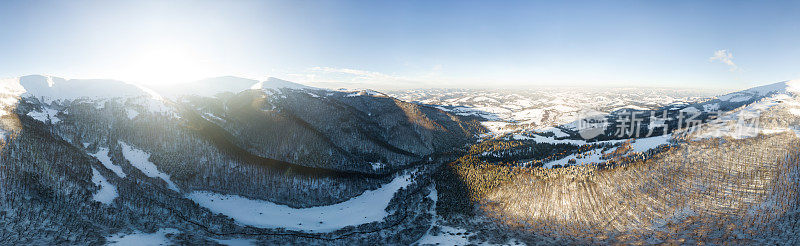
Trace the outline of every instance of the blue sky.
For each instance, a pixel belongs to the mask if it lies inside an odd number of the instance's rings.
[[[586,86],[651,86],[737,88],[800,78],[800,2],[764,1],[540,1],[186,1],[0,1],[0,77],[12,77],[29,74],[48,74],[72,78],[112,78],[145,83],[164,83],[215,76],[232,75],[260,79],[272,76],[312,85],[373,88]]]

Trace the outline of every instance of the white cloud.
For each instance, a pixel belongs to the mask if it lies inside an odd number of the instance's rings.
[[[735,71],[739,69],[739,67],[733,62],[733,58],[732,53],[726,50],[717,50],[712,57],[709,58],[710,61],[714,61],[716,60],[728,65],[730,67],[730,71]]]

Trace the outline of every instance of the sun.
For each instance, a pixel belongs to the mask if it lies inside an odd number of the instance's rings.
[[[204,74],[209,72],[209,67],[199,55],[198,53],[184,46],[178,45],[155,45],[143,49],[133,54],[127,66],[125,66],[125,77],[131,80],[142,83],[149,84],[169,84],[190,81],[188,80],[198,79]]]

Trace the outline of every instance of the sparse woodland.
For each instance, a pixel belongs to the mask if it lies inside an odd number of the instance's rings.
[[[612,164],[572,166],[552,169],[537,167],[523,167],[500,162],[483,162],[469,155],[443,167],[436,186],[460,187],[465,194],[444,190],[439,193],[440,201],[453,203],[455,210],[439,205],[439,212],[456,218],[473,213],[485,215],[502,228],[512,228],[521,232],[513,235],[536,241],[547,241],[565,237],[581,242],[653,243],[722,242],[754,243],[785,242],[795,239],[799,187],[797,181],[800,177],[800,142],[793,132],[786,132],[781,134],[743,139],[712,139],[688,142],[669,147],[662,147],[643,154],[624,155],[625,142],[615,150],[604,155]],[[476,235],[489,241],[500,231],[488,230],[487,235]],[[464,222],[484,229],[487,223]]]

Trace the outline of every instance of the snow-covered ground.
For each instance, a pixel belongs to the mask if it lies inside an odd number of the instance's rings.
[[[93,200],[109,205],[112,203],[112,202],[118,195],[116,187],[108,182],[108,180],[99,173],[96,169],[92,167],[93,174],[92,177],[92,182],[96,185],[100,186],[100,190],[93,196]]]
[[[463,229],[440,225],[436,225],[440,230],[435,236],[430,231],[417,241],[417,245],[432,245],[451,246],[466,245],[470,244],[470,243],[467,237],[472,233],[467,232],[467,230]]]
[[[641,153],[660,146],[663,145],[668,144],[668,142],[672,137],[671,133],[666,135],[635,139],[631,144],[631,152]]]
[[[785,131],[797,130],[795,129],[775,129],[765,128],[760,125],[759,118],[761,114],[774,107],[781,105],[786,105],[788,112],[794,114],[793,111],[800,111],[800,109],[794,105],[798,99],[786,93],[781,93],[768,97],[739,109],[733,111],[721,116],[718,120],[705,124],[695,133],[694,138],[696,140],[711,138],[729,137],[735,139],[740,139],[754,137],[760,134],[772,134]],[[787,91],[794,88],[791,86],[787,86]]]
[[[706,112],[710,112],[719,110],[720,106],[719,103],[714,103],[712,104],[707,104],[703,105],[703,111]]]
[[[365,89],[367,90],[350,91],[349,94],[348,94],[343,97],[348,97],[367,96],[385,96],[384,94],[373,90]],[[342,92],[346,92],[348,91],[344,91]]]
[[[507,133],[515,131],[515,129],[506,127],[512,124],[511,123],[498,121],[484,121],[479,123],[489,131],[487,135],[494,136],[498,136]]]
[[[431,186],[431,191],[427,197],[434,201],[434,205],[429,212],[433,214],[432,224],[426,232],[415,244],[418,245],[465,245],[469,244],[469,240],[466,237],[470,235],[466,230],[447,226],[438,225],[438,217],[436,213],[436,204],[438,201],[438,193],[435,186]],[[432,233],[433,227],[437,227],[441,230],[437,233]]]
[[[786,82],[783,82],[760,86],[741,91],[730,93],[717,98],[722,101],[735,102],[741,102],[749,100],[757,96],[765,96],[771,93],[775,92],[782,93],[788,91],[792,85],[790,80]]]
[[[99,147],[98,152],[93,154],[88,154],[96,158],[107,168],[112,171],[117,175],[122,178],[125,178],[126,176],[121,167],[113,163],[109,156],[109,149],[107,148]]]
[[[152,90],[137,85],[114,80],[80,79],[65,79],[51,76],[32,75],[7,79],[0,79],[0,89],[4,93],[0,93],[0,108],[13,104],[21,98],[33,98],[45,104],[49,105],[55,102],[60,102],[81,100],[85,102],[95,103],[95,107],[102,107],[102,102],[107,100],[128,99],[130,103],[141,106],[150,112],[173,114],[175,113],[165,102],[164,98]],[[30,112],[29,115],[41,121],[45,121],[49,115],[54,124],[59,120],[54,118],[55,111],[46,107],[44,112],[38,111]],[[130,118],[134,118],[139,113],[128,109],[127,113]]]
[[[48,119],[50,119],[52,124],[56,124],[61,121],[56,115],[59,111],[49,108],[44,108],[44,111],[31,111],[27,113],[27,115],[39,121],[44,122],[46,123]]]
[[[380,169],[385,167],[385,164],[380,162],[372,162],[370,163],[373,170],[380,170]]]
[[[163,228],[154,233],[135,232],[131,234],[125,234],[121,233],[112,235],[106,238],[107,242],[107,245],[120,246],[149,246],[168,245],[172,245],[167,237],[168,234],[177,234],[181,232],[177,229],[171,228]]]
[[[319,89],[312,87],[292,82],[271,77],[266,80],[259,82],[251,86],[250,89],[273,90],[285,88],[290,89]]]
[[[82,80],[76,79],[68,80],[61,78],[50,76],[32,75],[16,78],[16,82],[23,88],[24,92],[23,96],[28,96],[35,97],[45,103],[49,104],[55,101],[66,100],[87,99],[112,98],[144,96],[150,96],[138,86],[114,80]]]
[[[375,190],[369,190],[344,202],[331,205],[305,208],[292,208],[288,206],[261,200],[255,200],[235,195],[227,195],[204,191],[191,192],[187,197],[215,213],[220,213],[232,218],[238,223],[246,225],[264,228],[285,228],[291,230],[314,232],[331,232],[347,226],[354,226],[383,220],[389,213],[385,210],[397,191],[408,186],[412,182],[410,174],[395,177],[390,183],[386,184]]]
[[[571,130],[577,129],[576,122],[581,118],[584,111],[594,111],[605,114],[618,110],[634,109],[643,110],[665,107],[673,110],[680,109],[684,112],[712,112],[720,109],[724,103],[740,103],[768,96],[774,99],[784,99],[774,95],[785,96],[789,93],[800,93],[800,81],[788,81],[756,87],[715,97],[721,102],[702,104],[692,107],[685,107],[690,104],[711,99],[716,92],[694,90],[657,88],[648,89],[638,88],[597,89],[587,88],[544,88],[525,90],[413,90],[390,92],[390,94],[404,100],[434,105],[438,108],[459,115],[471,115],[484,116],[488,121],[482,123],[491,132],[480,137],[495,137],[511,133],[519,133],[526,130],[535,130],[539,132],[552,132],[557,135],[553,138],[531,135],[512,135],[516,139],[533,139],[538,142],[555,143],[583,144],[586,142],[570,140],[554,140],[565,136],[565,133],[552,126],[557,126]],[[777,104],[776,100],[751,104],[741,111],[748,112],[768,108]],[[790,113],[800,115],[800,107],[788,109]],[[725,133],[736,132],[729,129],[723,129]],[[735,136],[733,137],[746,137],[751,135]]]
[[[561,129],[553,127],[547,127],[540,130],[540,131],[544,133],[548,132],[553,133],[555,138],[559,138],[568,137],[569,135],[561,130]]]
[[[226,122],[225,120],[211,113],[203,113],[202,117],[207,120],[214,122],[214,121],[219,122]]]
[[[411,245],[431,245],[446,246],[469,245],[473,244],[480,245],[494,245],[492,244],[471,242],[468,238],[475,233],[470,232],[465,229],[452,227],[439,224],[439,218],[436,212],[436,205],[438,201],[438,192],[434,184],[430,188],[431,191],[427,197],[434,201],[434,205],[431,208],[429,213],[431,213],[433,218],[430,226],[424,235]],[[511,237],[508,242],[502,245],[526,245]],[[434,227],[438,228],[438,232],[433,232]]]
[[[467,116],[471,115],[483,117],[491,121],[504,121],[527,126],[534,129],[565,124],[578,120],[579,112],[590,109],[602,112],[610,112],[621,109],[653,109],[681,102],[696,102],[716,94],[697,90],[662,88],[616,88],[612,89],[604,88],[536,88],[534,89],[516,89],[512,90],[494,89],[433,89],[390,91],[388,94],[402,100],[428,104],[457,115]]]
[[[160,178],[168,184],[168,188],[177,192],[180,192],[179,188],[170,180],[170,176],[158,170],[157,166],[153,163],[149,161],[150,154],[143,151],[135,148],[125,143],[120,141],[119,143],[122,148],[123,156],[135,167],[144,173],[146,176],[154,178]]]
[[[627,105],[625,106],[614,108],[610,110],[611,112],[619,110],[649,110],[649,108],[633,105]]]
[[[556,165],[566,166],[570,160],[575,158],[576,162],[574,165],[584,165],[594,163],[601,163],[605,161],[602,157],[604,153],[601,153],[599,149],[595,149],[582,158],[577,158],[577,154],[573,154],[560,159],[548,162],[542,166],[546,168],[551,168]],[[631,149],[630,152],[635,153],[641,153],[668,143],[671,138],[671,134],[669,134],[660,136],[636,139],[630,145]],[[622,141],[628,141],[626,140],[613,140],[611,141],[603,141],[597,143],[618,143]],[[615,147],[604,152],[609,153],[614,151],[618,148]]]
[[[532,140],[538,143],[562,144],[582,145],[586,144],[588,143],[584,140],[562,139],[556,139],[552,137],[547,137],[534,134],[529,136],[518,134],[512,135],[512,139],[517,140]]]
[[[214,239],[217,243],[228,246],[248,246],[257,245],[257,241],[253,239],[249,239],[237,238],[235,239]]]
[[[711,138],[728,137],[736,139],[740,139],[758,136],[760,134],[773,134],[788,131],[793,131],[796,133],[800,130],[795,127],[783,127],[774,129],[762,126],[759,119],[761,114],[774,107],[783,105],[789,114],[800,115],[800,84],[800,80],[793,80],[774,84],[757,87],[743,91],[732,93],[719,98],[722,99],[733,100],[738,96],[745,95],[762,96],[771,95],[760,100],[721,116],[718,120],[712,122],[704,125],[694,135],[695,140]]]
[[[131,109],[126,109],[126,114],[128,118],[132,120],[139,115],[139,112],[135,110]]]
[[[484,107],[480,109],[463,106],[454,106],[450,107],[434,106],[438,109],[452,113],[456,115],[465,116],[478,116],[488,120],[495,121],[504,120],[490,111],[503,111],[501,110],[495,110],[491,108]]]

